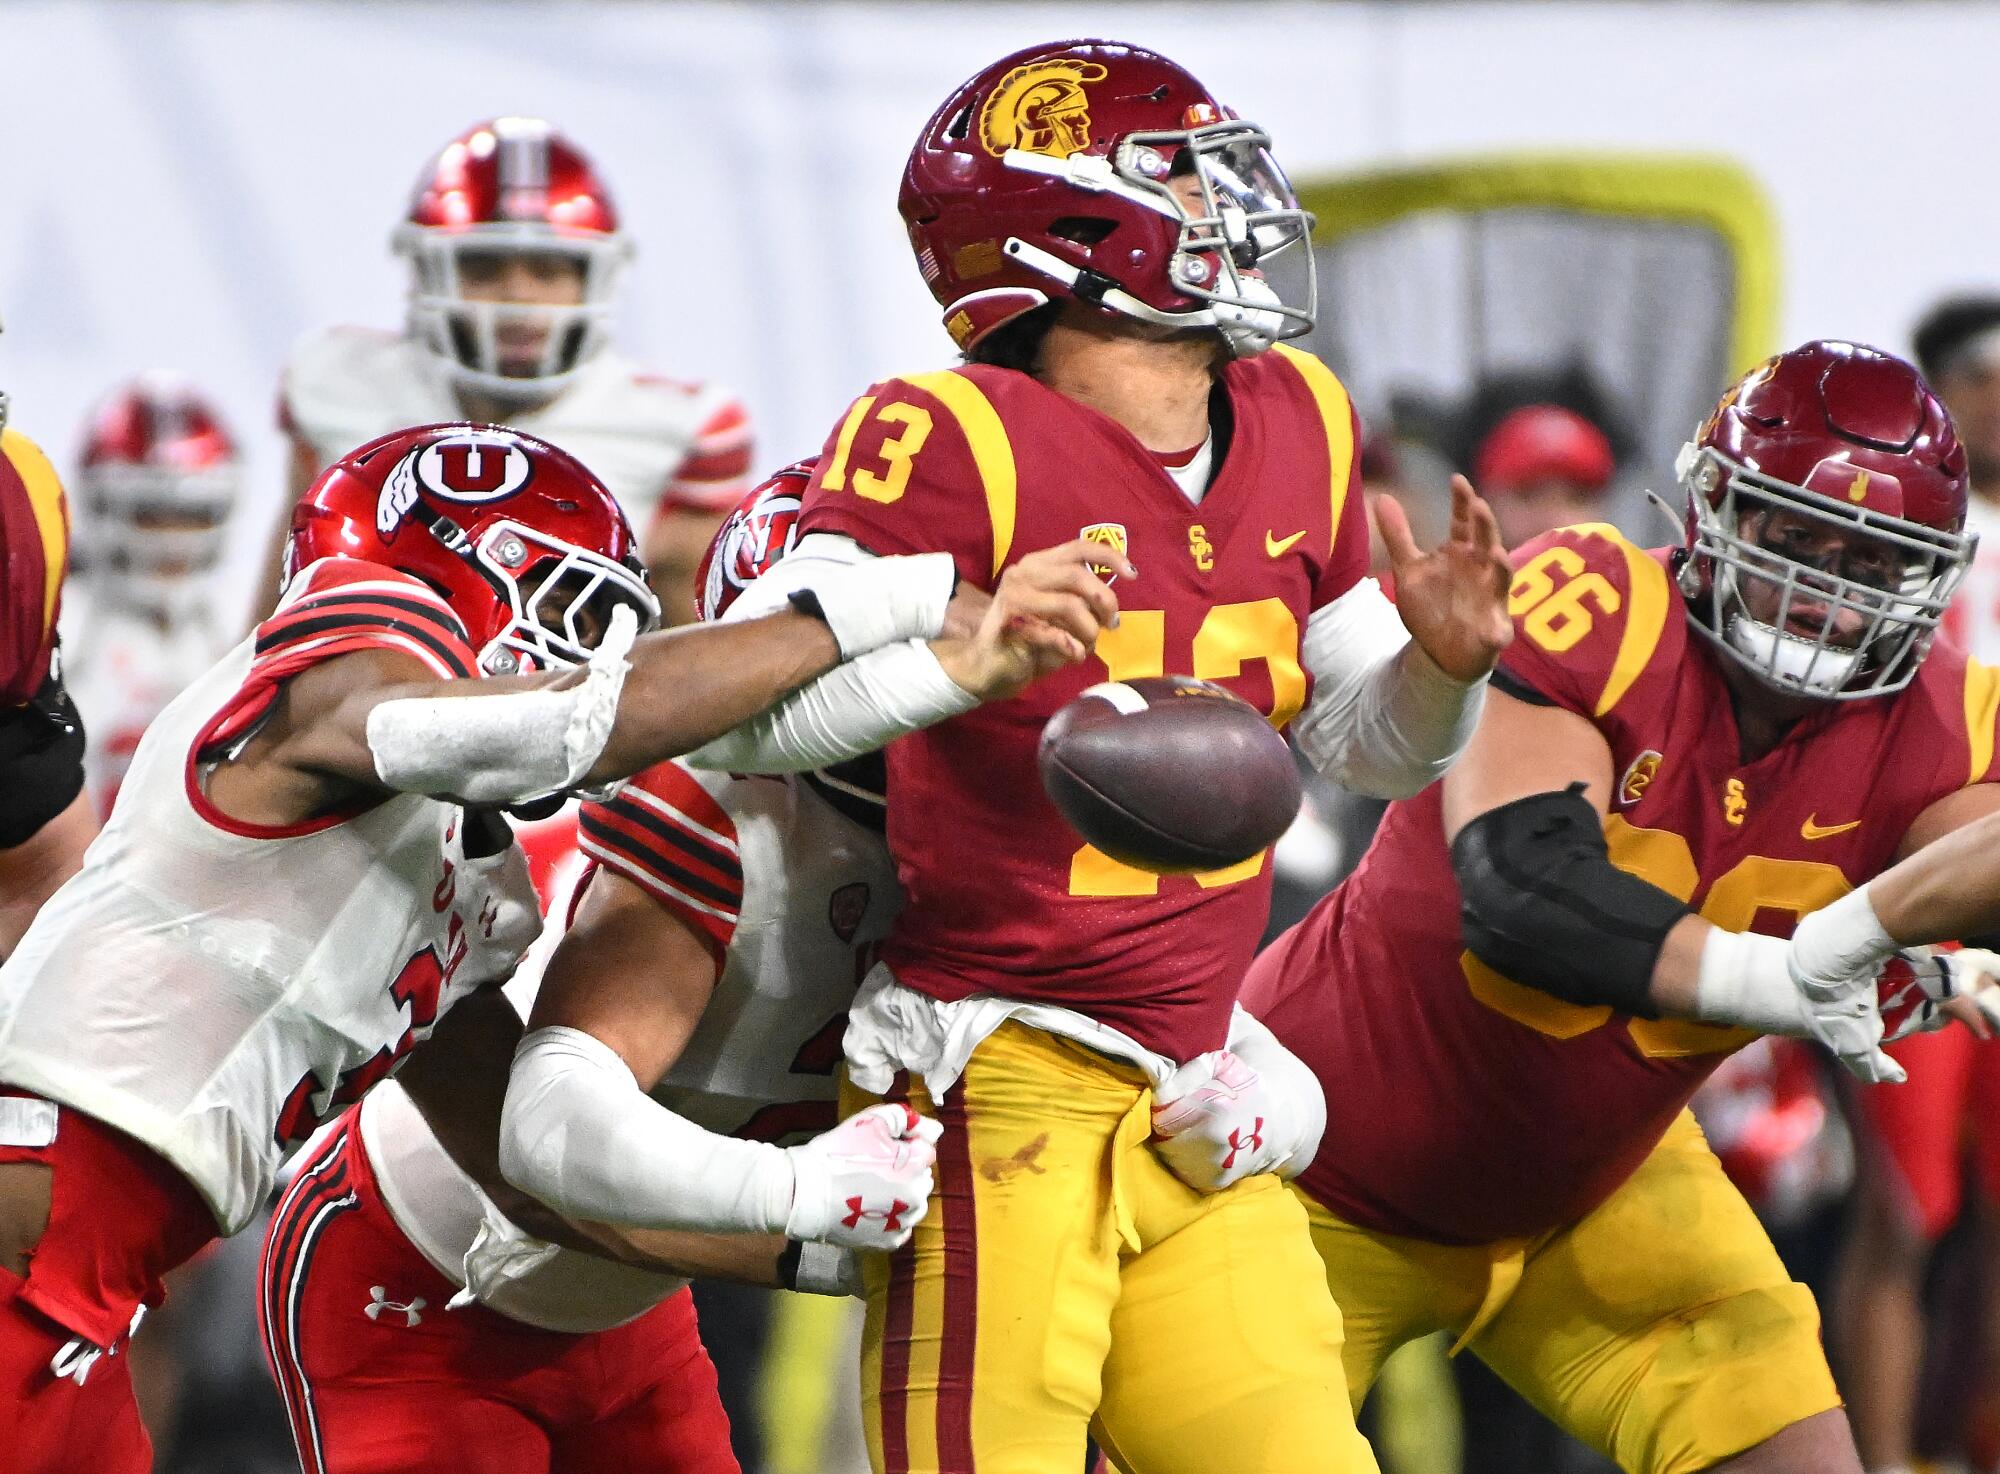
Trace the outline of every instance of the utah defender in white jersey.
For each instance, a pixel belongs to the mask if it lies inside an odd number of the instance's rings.
[[[261,1329],[309,1474],[463,1471],[529,1474],[662,1468],[685,1474],[735,1471],[713,1369],[701,1345],[684,1279],[565,1249],[546,1250],[504,1223],[520,1197],[493,1180],[490,1195],[457,1165],[410,1096],[392,1082],[350,1113],[287,1192],[265,1238]],[[581,890],[578,930],[557,949],[537,1011],[597,998],[597,1029],[613,1005],[660,1042],[649,1095],[686,1125],[740,1138],[729,1149],[762,1154],[834,1126],[840,1033],[871,943],[885,934],[899,894],[880,834],[842,815],[804,780],[697,774],[673,762],[648,770],[607,803],[584,805],[583,846],[594,867]],[[832,1252],[762,1236],[681,1261],[776,1283],[781,1247],[824,1263],[819,1288],[838,1288]],[[478,1129],[498,1144],[498,1101],[456,1096],[457,1129],[484,1110]],[[444,1312],[465,1283],[468,1253],[479,1273],[479,1304]],[[784,1228],[776,1215],[748,1227]]]
[[[141,743],[119,805],[80,873],[49,901],[0,973],[0,1415],[17,1471],[144,1469],[150,1457],[116,1345],[169,1270],[214,1236],[239,1230],[268,1189],[284,1146],[387,1074],[460,996],[505,972],[536,925],[518,857],[495,839],[477,845],[461,806],[520,806],[610,782],[707,741],[848,656],[942,629],[953,580],[949,564],[914,558],[859,580],[823,579],[791,609],[758,621],[638,638],[656,614],[614,500],[571,456],[520,432],[456,425],[402,432],[365,446],[327,470],[294,513],[288,596],[277,614],[165,710]],[[1065,629],[1061,600],[1024,579],[976,615],[975,648],[1030,650],[1029,665],[1077,657],[1084,631]],[[866,1147],[902,1173],[928,1146],[885,1131]],[[1081,542],[1043,559],[1055,582],[1089,578]]]
[[[86,780],[99,813],[107,815],[143,732],[165,706],[213,663],[229,642],[214,609],[212,582],[242,478],[238,447],[214,406],[189,384],[173,376],[151,373],[137,377],[107,395],[92,413],[75,482],[85,551],[75,602],[66,613],[69,686],[86,723]]]
[[[452,141],[426,166],[393,243],[413,269],[409,321],[401,335],[350,326],[330,328],[303,341],[286,368],[280,396],[280,421],[292,440],[295,495],[324,466],[356,445],[402,425],[460,419],[510,424],[561,446],[593,468],[641,533],[641,548],[668,624],[692,618],[692,572],[719,519],[747,488],[753,448],[748,415],[733,394],[716,386],[660,377],[609,347],[609,317],[619,276],[633,249],[601,177],[584,154],[545,121],[503,117],[476,125]]]

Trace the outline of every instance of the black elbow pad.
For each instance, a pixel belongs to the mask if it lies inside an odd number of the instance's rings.
[[[48,822],[70,806],[82,789],[85,740],[81,720],[59,678],[52,675],[29,704],[0,711],[0,850],[25,844]]]
[[[1565,791],[1531,795],[1483,813],[1461,828],[1450,849],[1460,891],[1462,936],[1469,952],[1511,980],[1583,1006],[1607,1005],[1644,1018],[1658,1016],[1650,1000],[1650,981],[1667,933],[1690,910],[1685,903],[1610,863],[1600,817],[1577,783]]]

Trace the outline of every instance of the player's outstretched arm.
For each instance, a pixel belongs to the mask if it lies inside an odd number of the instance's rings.
[[[79,792],[70,802],[21,841],[0,849],[0,961],[10,955],[43,902],[81,867],[83,853],[99,829],[88,796]]]
[[[830,572],[793,593],[789,608],[756,620],[665,631],[631,640],[632,616],[621,609],[586,668],[532,676],[444,682],[393,652],[363,651],[332,658],[290,680],[278,719],[261,748],[295,776],[295,787],[424,793],[475,804],[509,804],[622,778],[710,741],[840,662],[912,637],[932,637],[944,630],[956,574],[945,554],[882,560],[868,569]],[[322,794],[314,797],[321,810],[342,799]]]
[[[1878,1048],[1883,1033],[1872,968],[1862,977],[1793,971],[1790,946],[1781,939],[1722,931],[1693,914],[1683,901],[1612,864],[1603,834],[1613,771],[1609,745],[1594,725],[1576,713],[1494,692],[1464,758],[1444,780],[1444,825],[1461,894],[1461,926],[1468,950],[1509,979],[1584,1006],[1606,1005],[1644,1018],[1671,1015],[1766,1032],[1817,1038],[1865,1080],[1902,1079],[1902,1070]]]
[[[1987,947],[2000,931],[2000,785],[1980,783],[1934,804],[1913,824],[1912,837],[1920,841],[1901,861],[1863,888],[1815,915],[1837,920],[1838,908],[1852,914],[1852,924],[1860,931],[1875,932],[1877,949],[1965,939]]]
[[[528,1032],[515,1055],[502,1118],[499,1164],[509,1181],[569,1217],[651,1228],[726,1234],[781,1234],[792,1240],[846,1248],[893,1249],[904,1243],[928,1206],[938,1126],[897,1104],[872,1107],[802,1146],[786,1149],[711,1133],[660,1105],[647,1093],[674,1063],[698,1022],[719,972],[708,943],[628,878],[608,869],[598,872],[547,971]],[[817,1273],[835,1273],[838,1256],[821,1255]]]
[[[978,590],[962,590],[957,603],[966,620],[941,638],[892,646],[841,666],[689,757],[697,767],[740,772],[800,771],[821,768],[880,748],[897,737],[969,710],[982,702],[1013,696],[1033,679],[1086,658],[1101,630],[1117,624],[1117,597],[1092,566],[1105,566],[1126,578],[1137,576],[1129,561],[1103,544],[1078,539],[1024,556],[1003,574],[989,603]],[[819,563],[861,569],[880,562],[848,538],[811,536],[745,593],[729,614],[732,619],[781,599]]]
[[[1400,506],[1389,496],[1377,499],[1376,520],[1394,570],[1397,598],[1393,606],[1372,580],[1363,580],[1309,617],[1302,644],[1302,659],[1315,678],[1312,699],[1293,727],[1301,750],[1318,771],[1350,790],[1384,798],[1410,797],[1443,774],[1463,751],[1479,719],[1486,677],[1513,634],[1507,607],[1509,568],[1490,510],[1463,477],[1455,477],[1451,532],[1440,548],[1426,554],[1415,542]]]

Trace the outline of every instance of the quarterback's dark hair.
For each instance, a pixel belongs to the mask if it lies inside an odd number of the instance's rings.
[[[968,362],[995,366],[1033,375],[1038,369],[1043,341],[1064,307],[1062,300],[1053,300],[1011,319],[982,337],[965,356]]]

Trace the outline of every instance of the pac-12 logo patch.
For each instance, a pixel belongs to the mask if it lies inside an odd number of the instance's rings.
[[[1127,528],[1124,524],[1112,522],[1099,522],[1082,527],[1079,535],[1086,540],[1106,545],[1122,556],[1129,556],[1129,541]],[[1088,565],[1092,572],[1109,583],[1116,582],[1116,574],[1110,565],[1092,563]]]
[[[1617,798],[1621,806],[1629,807],[1637,804],[1644,796],[1657,774],[1664,756],[1658,751],[1649,749],[1636,756],[1625,772],[1618,787]]]

